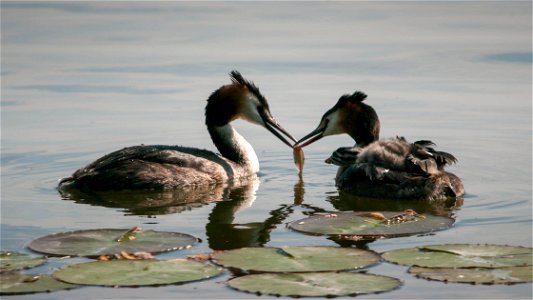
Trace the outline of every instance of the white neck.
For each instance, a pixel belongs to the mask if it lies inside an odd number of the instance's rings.
[[[224,157],[231,160],[236,163],[247,169],[250,174],[256,174],[259,170],[259,162],[256,154],[253,148],[246,140],[243,136],[241,136],[229,123],[223,126],[207,126],[212,139],[217,148]]]

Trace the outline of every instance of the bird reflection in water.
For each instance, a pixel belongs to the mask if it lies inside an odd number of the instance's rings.
[[[250,184],[242,187],[230,190],[226,201],[217,202],[208,217],[208,222],[206,225],[206,234],[208,238],[209,247],[214,250],[222,250],[239,248],[244,247],[252,247],[261,246],[267,243],[270,239],[270,232],[288,216],[293,211],[290,206],[284,205],[270,212],[270,216],[265,220],[261,222],[254,222],[239,224],[235,224],[234,221],[238,213],[252,204],[256,197],[256,192],[260,182],[257,180]]]
[[[421,214],[426,213],[441,216],[453,217],[455,211],[461,207],[463,203],[463,197],[442,199],[437,201],[433,200],[381,199],[369,198],[358,196],[345,192],[339,191],[339,194],[331,195],[327,197],[327,201],[331,203],[337,210],[342,211],[404,211],[408,209],[411,209]]]
[[[303,181],[301,177],[294,187],[294,203],[279,205],[276,209],[269,211],[269,217],[262,221],[238,224],[233,222],[238,214],[252,205],[256,198],[256,192],[261,182],[255,175],[247,179],[233,182],[229,185],[203,186],[188,190],[150,191],[119,191],[97,192],[90,193],[77,190],[66,190],[60,191],[62,199],[77,202],[75,203],[123,209],[127,215],[144,215],[151,217],[158,215],[180,213],[214,203],[213,209],[208,216],[206,227],[206,234],[210,249],[223,250],[245,247],[264,246],[270,239],[270,232],[285,221],[288,216],[293,213],[295,205],[301,205],[307,208],[312,212],[326,212],[322,209],[303,204],[305,191]]]
[[[188,190],[155,192],[145,191],[123,191],[86,193],[78,191],[61,191],[61,195],[64,200],[71,200],[77,203],[122,209],[129,215],[144,215],[151,217],[158,215],[180,213],[214,203],[205,227],[208,245],[213,250],[224,250],[245,247],[262,247],[270,241],[271,232],[280,225],[285,223],[296,207],[305,208],[301,213],[308,216],[318,213],[328,213],[328,210],[304,203],[305,189],[305,184],[301,176],[295,184],[293,189],[294,203],[280,205],[269,212],[269,216],[264,220],[246,223],[234,223],[237,215],[244,210],[252,205],[261,181],[254,176],[245,180],[224,185],[208,186],[200,187]],[[436,201],[373,199],[355,196],[342,192],[338,193],[334,192],[325,195],[326,200],[338,211],[403,211],[407,209],[412,209],[419,213],[427,213],[436,215],[453,217],[454,213],[463,203],[462,198],[451,198],[444,201]],[[368,250],[368,244],[375,240],[339,240],[332,238],[328,238],[343,247],[355,247]]]
[[[124,210],[127,215],[145,215],[149,216],[179,213],[185,211],[200,207],[213,202],[219,201],[224,198],[228,190],[234,188],[234,186],[215,185],[215,186],[204,185],[199,187],[177,190],[158,191],[140,190],[133,191],[129,190],[113,191],[86,192],[75,189],[59,191],[63,200],[70,200],[80,204],[84,204],[114,208],[120,208]]]
[[[271,232],[284,222],[294,211],[295,206],[301,206],[309,209],[312,213],[325,212],[323,209],[309,205],[303,204],[305,191],[303,179],[300,177],[298,181],[294,186],[294,200],[292,204],[282,204],[276,209],[269,211],[269,217],[263,221],[238,224],[233,222],[238,211],[245,207],[255,199],[255,194],[256,189],[235,189],[230,192],[230,200],[217,203],[209,216],[209,221],[206,226],[206,234],[208,238],[209,247],[214,250],[225,250],[246,247],[258,247],[263,246],[270,241],[270,236]]]

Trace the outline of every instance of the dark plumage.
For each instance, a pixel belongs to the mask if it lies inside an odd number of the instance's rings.
[[[336,150],[326,162],[339,166],[336,179],[336,183],[340,189],[360,196],[382,198],[411,199],[439,199],[449,197],[458,197],[464,195],[464,188],[460,179],[453,174],[445,171],[443,167],[457,162],[456,158],[450,153],[435,150],[433,141],[423,140],[410,143],[403,137],[379,140],[380,123],[375,109],[361,102],[367,98],[364,93],[358,91],[351,95],[345,95],[340,98],[334,107],[324,114],[318,127],[299,141],[295,146],[303,147],[328,135],[347,133],[356,141],[357,147],[342,147]]]
[[[219,151],[220,155],[207,150],[178,146],[166,146],[160,145],[148,146],[144,145],[129,147],[113,152],[78,170],[71,176],[60,180],[59,189],[104,190],[145,189],[165,190],[170,189],[189,189],[196,186],[217,184],[230,180],[243,178],[255,174],[259,169],[258,159],[252,147],[230,124],[233,120],[240,118],[265,128],[289,146],[293,146],[283,136],[293,139],[272,117],[266,99],[252,82],[245,80],[239,72],[231,71],[232,84],[222,86],[211,94],[207,101],[205,113],[206,124],[213,142]]]
[[[110,153],[74,172],[72,176],[62,179],[59,185],[63,188],[74,188],[82,190],[112,190],[135,189],[151,189],[160,190],[204,184],[214,184],[234,177],[234,172],[231,163],[213,152],[207,150],[187,147],[159,145],[141,145],[124,148]]]

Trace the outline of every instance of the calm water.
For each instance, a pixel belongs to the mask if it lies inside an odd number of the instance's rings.
[[[329,239],[298,234],[287,229],[285,224],[318,211],[395,209],[414,208],[419,211],[455,215],[455,227],[430,235],[381,240],[358,246],[376,251],[439,243],[490,243],[532,246],[531,2],[464,2],[442,3],[421,2],[247,3],[147,3],[59,3],[49,2],[27,3],[1,1],[2,42],[1,249],[27,252],[25,244],[36,237],[60,231],[111,227],[124,228],[139,226],[148,229],[185,232],[199,237],[204,241],[189,251],[161,255],[161,259],[242,246],[339,245]],[[178,144],[215,150],[204,127],[203,112],[206,98],[213,90],[230,81],[226,73],[235,68],[261,88],[277,120],[297,138],[314,129],[324,111],[333,105],[340,95],[359,89],[369,94],[368,103],[376,109],[382,121],[382,137],[403,135],[410,140],[431,139],[443,150],[455,154],[460,162],[450,169],[463,179],[467,192],[463,204],[437,205],[375,201],[365,202],[340,194],[334,186],[335,168],[323,162],[336,147],[354,144],[347,136],[329,137],[306,148],[306,162],[303,179],[298,179],[290,150],[264,129],[238,121],[234,126],[254,145],[262,166],[257,180],[236,190],[218,190],[205,198],[218,202],[175,203],[171,194],[106,195],[98,197],[77,194],[66,200],[56,190],[57,180],[110,151],[134,144]],[[385,299],[442,298],[532,298],[532,284],[505,286],[479,286],[431,282],[408,275],[405,267],[382,263],[369,271],[400,278],[404,285],[392,292],[360,297]],[[232,291],[223,284],[232,274],[227,273],[215,279],[177,286],[120,289],[89,287],[69,291],[9,298],[40,299],[71,298],[271,298]],[[55,268],[85,259],[55,260],[34,272],[50,272]]]

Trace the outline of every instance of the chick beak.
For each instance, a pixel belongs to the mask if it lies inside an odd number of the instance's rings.
[[[322,138],[326,128],[326,124],[322,121],[319,126],[314,130],[299,140],[295,145],[295,146],[300,147],[304,147]],[[308,139],[310,139],[308,141],[304,142],[304,141]],[[299,144],[303,142],[305,143],[301,144]]]
[[[272,116],[265,115],[261,115],[265,125],[266,129],[267,129],[277,137],[284,143],[290,147],[292,148],[293,146],[290,142],[286,140],[284,136],[280,133],[282,133],[286,136],[291,140],[296,143],[296,140],[283,128],[278,124]]]

